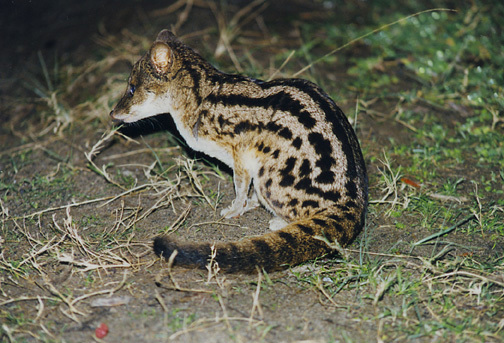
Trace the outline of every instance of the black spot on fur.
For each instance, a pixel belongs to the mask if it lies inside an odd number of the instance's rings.
[[[282,179],[279,184],[282,187],[289,187],[293,185],[295,180],[294,176],[290,175],[284,175],[283,174]]]
[[[308,135],[308,139],[311,144],[313,145],[315,150],[317,154],[321,155],[325,155],[326,154],[330,156],[332,152],[332,147],[330,141],[324,138],[321,133],[315,132],[313,132]]]
[[[348,201],[344,204],[348,207],[346,208],[356,208],[357,206],[357,204],[353,201]]]
[[[317,208],[319,207],[319,203],[317,201],[309,200],[305,200],[307,201],[303,201],[302,206],[303,207],[308,207]]]
[[[343,227],[344,226],[342,226],[338,223],[333,223],[333,227],[335,228],[337,232],[345,233],[345,231]]]
[[[282,126],[279,125],[274,122],[270,122],[266,125],[265,129],[276,133],[277,132],[279,131]]]
[[[339,200],[341,197],[340,193],[336,191],[326,191],[328,192],[323,192],[322,196],[325,200],[329,200],[335,202],[339,201]]]
[[[357,189],[356,184],[352,181],[348,181],[345,185],[346,190],[347,188],[347,193],[350,198],[352,199],[356,199],[357,197]]]
[[[299,137],[298,137],[293,140],[292,144],[296,149],[300,149],[300,148],[302,144],[302,139]]]
[[[285,163],[285,167],[279,171],[282,178],[281,182],[278,184],[283,187],[287,187],[292,186],[295,180],[295,178],[291,173],[294,168],[295,164],[297,161],[297,159],[293,157],[289,157],[286,161]]]
[[[316,161],[315,165],[320,168],[324,171],[330,171],[330,169],[334,164],[335,166],[336,162],[334,158],[330,155],[325,153],[320,156],[320,158]]]
[[[222,115],[219,115],[218,118],[218,122],[221,129],[225,126],[224,125],[228,124],[228,121],[224,119]]]
[[[316,120],[312,117],[311,116],[309,112],[305,111],[301,111],[297,116],[298,117],[298,121],[308,129],[312,129],[315,125],[316,124]]]
[[[230,242],[229,245],[230,251],[230,255],[233,256],[237,256],[239,254],[239,250],[237,246],[234,242]]]
[[[299,169],[299,175],[300,177],[304,177],[308,176],[311,172],[312,171],[309,160],[308,159],[304,159]]]
[[[285,127],[279,131],[278,134],[282,137],[290,140],[292,137],[292,133],[290,129],[286,127]]]
[[[280,171],[283,173],[290,173],[293,169],[297,160],[295,157],[290,157],[286,160],[285,167]]]
[[[338,208],[339,209],[344,212],[348,211],[350,209],[345,205],[338,204],[337,206]]]
[[[314,194],[319,196],[326,200],[331,200],[329,201],[337,202],[340,198],[340,194],[336,191],[329,191],[325,192],[323,191],[319,188],[313,186],[312,183],[311,179],[310,179],[306,177],[297,182],[294,187],[299,190],[303,190],[308,194]]]
[[[306,190],[311,187],[312,183],[310,179],[308,178],[303,178],[295,185],[295,189],[302,190]]]
[[[322,134],[315,132],[309,133],[308,139],[314,148],[317,154],[320,156],[315,165],[320,168],[321,172],[315,180],[319,183],[328,184],[333,183],[335,179],[335,174],[330,169],[336,162],[331,155],[333,151],[330,141],[322,136]]]
[[[273,206],[280,209],[283,208],[284,204],[276,200],[272,200],[271,203]]]
[[[334,182],[335,180],[335,174],[331,171],[323,171],[316,177],[315,181],[319,183],[328,184],[330,184]]]
[[[294,199],[290,200],[290,201],[288,205],[292,207],[297,205],[298,204],[298,200],[297,199]]]
[[[234,132],[236,134],[241,134],[239,133],[250,131],[255,129],[255,126],[253,125],[248,121],[243,121],[235,125]]]

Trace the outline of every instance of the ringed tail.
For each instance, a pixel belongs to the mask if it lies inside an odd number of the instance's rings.
[[[360,231],[364,222],[364,213],[361,214],[361,218],[355,218],[352,214],[330,213],[326,210],[309,218],[297,220],[277,231],[272,231],[261,236],[247,238],[239,241],[211,243],[207,242],[195,243],[176,240],[168,236],[159,236],[154,239],[154,252],[168,260],[176,249],[177,253],[174,259],[174,265],[189,268],[205,269],[209,263],[213,244],[215,251],[215,260],[220,269],[228,273],[251,273],[256,270],[256,266],[268,272],[284,269],[335,251],[326,242],[332,243],[336,241],[342,246],[346,246]]]

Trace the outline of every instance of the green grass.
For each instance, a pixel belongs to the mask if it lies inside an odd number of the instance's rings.
[[[495,339],[499,330],[499,319],[502,312],[502,300],[494,291],[498,283],[492,282],[492,278],[487,276],[497,266],[504,267],[502,260],[493,266],[479,263],[469,257],[457,257],[446,259],[439,255],[428,258],[420,258],[413,260],[403,256],[370,260],[360,265],[339,261],[339,266],[323,263],[311,272],[294,272],[298,281],[316,289],[323,289],[327,298],[338,300],[338,294],[343,294],[348,303],[365,307],[367,303],[372,303],[374,308],[373,315],[366,311],[359,315],[359,320],[382,322],[384,334],[380,336],[384,341],[393,340],[409,340],[434,335],[447,338],[456,336],[461,337],[462,341]],[[337,302],[343,308],[347,305]],[[475,280],[471,276],[480,277]]]

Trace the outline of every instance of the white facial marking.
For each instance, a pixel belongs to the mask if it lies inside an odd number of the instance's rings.
[[[146,97],[141,103],[131,106],[129,113],[123,114],[115,115],[115,119],[122,120],[126,123],[132,123],[142,119],[154,116],[158,114],[164,113],[168,113],[172,112],[171,100],[168,95],[157,96],[153,93],[149,93]]]

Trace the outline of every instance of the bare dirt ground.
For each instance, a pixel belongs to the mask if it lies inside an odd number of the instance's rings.
[[[224,5],[203,1],[114,1],[46,1],[1,5],[4,48],[1,55],[0,194],[2,221],[0,235],[0,341],[90,342],[131,342],[170,341],[181,342],[263,342],[473,341],[503,341],[504,321],[504,280],[502,262],[504,237],[498,231],[473,234],[458,229],[429,245],[411,245],[445,227],[466,228],[474,219],[471,211],[435,220],[436,228],[418,225],[428,217],[405,211],[398,226],[388,201],[408,207],[407,197],[429,197],[395,178],[390,198],[381,177],[391,165],[383,162],[385,150],[401,166],[401,154],[392,147],[410,141],[413,132],[402,122],[381,114],[393,112],[396,102],[380,99],[358,114],[358,135],[365,153],[370,177],[370,208],[366,229],[349,248],[346,259],[335,256],[270,274],[224,275],[211,262],[207,271],[171,268],[152,253],[151,238],[165,232],[190,240],[234,240],[266,232],[270,215],[263,208],[252,211],[237,219],[223,220],[218,214],[234,197],[230,170],[181,146],[170,124],[160,117],[154,126],[148,123],[114,132],[107,113],[122,94],[131,63],[142,54],[160,29],[170,27],[219,67],[234,72],[245,64],[258,68],[253,76],[268,77],[280,66],[272,58],[304,45],[300,30],[307,21],[323,19],[327,9],[321,2],[256,2],[236,24],[231,18],[250,2],[232,1]],[[499,170],[477,168],[477,159],[466,155],[463,163],[435,166],[438,176],[430,186],[450,178],[468,180],[457,188],[459,196],[448,199],[456,207],[474,192],[473,180],[498,174]],[[372,15],[364,2],[355,1],[341,10],[342,22],[365,22]],[[331,89],[333,95],[350,77],[336,61],[333,69],[313,72],[338,81]],[[359,95],[350,88],[338,102],[347,114],[354,114]],[[464,113],[447,112],[445,130],[452,130],[452,123],[463,119]],[[108,335],[101,340],[94,333],[101,322],[109,327]],[[359,45],[341,54],[365,55],[366,47]],[[415,104],[413,111],[432,111],[431,104]],[[500,196],[488,194],[482,204],[497,203]],[[415,87],[414,83],[405,81],[394,87]],[[300,70],[304,65],[297,61],[290,71]],[[473,264],[493,266],[487,269],[476,269]],[[470,200],[477,207],[477,195]]]

